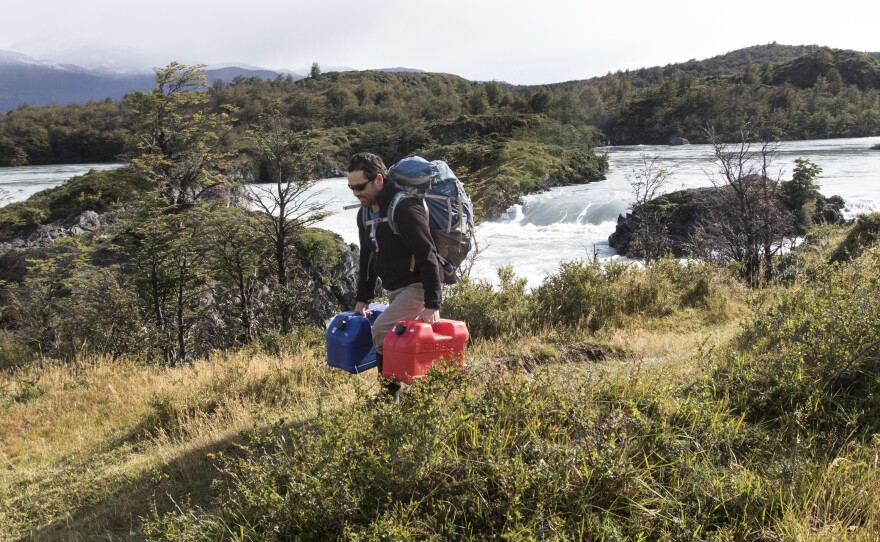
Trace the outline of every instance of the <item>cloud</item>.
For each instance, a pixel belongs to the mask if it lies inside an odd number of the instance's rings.
[[[77,42],[97,43],[114,62],[121,56],[209,63],[240,62],[273,69],[298,69],[313,62],[364,69],[399,66],[452,73],[479,80],[503,80],[515,83],[543,83],[591,77],[620,69],[633,69],[714,56],[738,48],[776,41],[783,44],[816,44],[880,52],[880,36],[874,27],[880,15],[880,4],[848,0],[837,0],[831,10],[826,2],[782,0],[775,2],[743,0],[735,4],[716,4],[693,0],[598,2],[587,0],[388,0],[381,2],[342,0],[248,0],[154,0],[150,2],[31,0],[4,5],[4,31],[0,38],[0,48],[26,52],[67,50],[72,57]]]

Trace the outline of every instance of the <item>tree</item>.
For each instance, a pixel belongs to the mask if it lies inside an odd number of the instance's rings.
[[[771,171],[778,148],[778,143],[757,137],[747,126],[742,129],[740,142],[735,144],[723,143],[712,130],[707,130],[707,136],[713,146],[718,174],[710,176],[715,189],[707,207],[707,215],[696,235],[702,245],[705,257],[739,263],[744,278],[753,285],[772,277],[772,258],[781,249],[786,238],[793,237],[795,233],[795,219],[791,212],[786,210],[781,200],[781,174]]]
[[[249,135],[253,148],[253,159],[243,174],[252,181],[268,181],[268,184],[254,185],[251,200],[252,204],[260,211],[257,222],[257,230],[271,248],[274,270],[275,290],[281,329],[285,334],[291,330],[298,293],[292,284],[295,262],[293,251],[295,238],[307,227],[323,219],[328,214],[323,203],[316,200],[314,193],[308,193],[314,184],[314,171],[319,159],[314,136],[308,132],[295,132],[286,127],[283,118],[276,112],[267,121],[265,126],[250,131]]]
[[[312,63],[309,74],[309,77],[313,79],[316,78],[321,75],[321,70],[319,65],[317,61],[316,61]]]
[[[128,259],[144,320],[152,323],[154,348],[158,347],[165,364],[178,365],[190,360],[201,352],[198,341],[199,327],[208,324],[205,314],[213,308],[210,302],[212,284],[208,270],[205,226],[207,222],[203,205],[195,205],[184,209],[166,202],[159,194],[147,194],[128,208],[115,223],[117,248]]]
[[[635,240],[646,262],[650,262],[663,256],[667,249],[666,237],[667,228],[660,210],[652,203],[662,191],[671,175],[670,171],[663,167],[662,157],[643,154],[641,158],[643,168],[626,177],[633,190],[634,199],[633,204],[633,213],[637,221],[637,230],[635,236]]]
[[[135,92],[125,97],[125,103],[134,114],[134,130],[129,142],[131,163],[147,177],[158,182],[170,203],[177,205],[191,205],[208,189],[228,181],[222,173],[227,156],[222,149],[222,137],[230,127],[228,114],[210,111],[210,98],[205,90],[207,84],[203,65],[191,66],[173,62],[166,67],[155,70],[157,87],[147,92]]]
[[[208,265],[219,282],[214,289],[214,296],[222,312],[229,314],[231,320],[238,322],[238,330],[230,342],[249,343],[257,336],[259,324],[257,314],[257,302],[264,283],[263,263],[266,258],[266,245],[254,239],[253,233],[257,226],[256,220],[249,211],[233,208],[218,208],[206,217],[206,240],[209,246]]]
[[[796,165],[793,172],[792,180],[783,182],[781,188],[781,196],[786,205],[796,214],[798,225],[798,233],[804,233],[806,228],[812,224],[812,215],[815,210],[816,201],[821,198],[819,187],[814,181],[821,174],[822,168],[816,164],[804,159],[799,158],[795,160]]]

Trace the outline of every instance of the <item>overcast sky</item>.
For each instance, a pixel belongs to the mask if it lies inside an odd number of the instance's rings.
[[[787,45],[815,44],[861,51],[880,52],[880,0],[748,0],[715,2],[708,0],[625,0],[596,2],[589,0],[386,0],[379,2],[344,0],[156,0],[141,2],[121,0],[2,0],[0,11],[0,48],[38,57],[83,64],[160,66],[173,59],[192,64],[245,64],[272,69],[302,70],[315,61],[326,67],[339,66],[360,69],[403,67],[456,74],[473,80],[496,80],[519,84],[537,84],[589,78],[620,69],[635,69],[710,57],[744,47],[774,42]]]

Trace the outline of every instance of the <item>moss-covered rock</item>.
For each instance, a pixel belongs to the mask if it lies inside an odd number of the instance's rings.
[[[87,211],[102,213],[116,209],[132,199],[136,194],[153,186],[132,168],[123,167],[111,170],[93,170],[81,176],[74,177],[60,186],[39,192],[27,200],[10,204],[0,209],[0,241],[8,241],[14,236],[19,236],[31,233],[39,227],[58,221],[71,220]]]
[[[866,215],[862,215],[858,217],[853,227],[847,236],[831,256],[831,262],[846,262],[857,258],[869,248],[877,246],[880,242],[880,213],[874,213]]]

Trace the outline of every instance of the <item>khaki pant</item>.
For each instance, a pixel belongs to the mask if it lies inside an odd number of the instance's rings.
[[[372,326],[372,337],[377,353],[381,354],[383,350],[383,342],[386,335],[398,320],[413,320],[424,308],[424,289],[421,283],[414,284],[392,291],[388,291],[389,305],[376,320]]]

